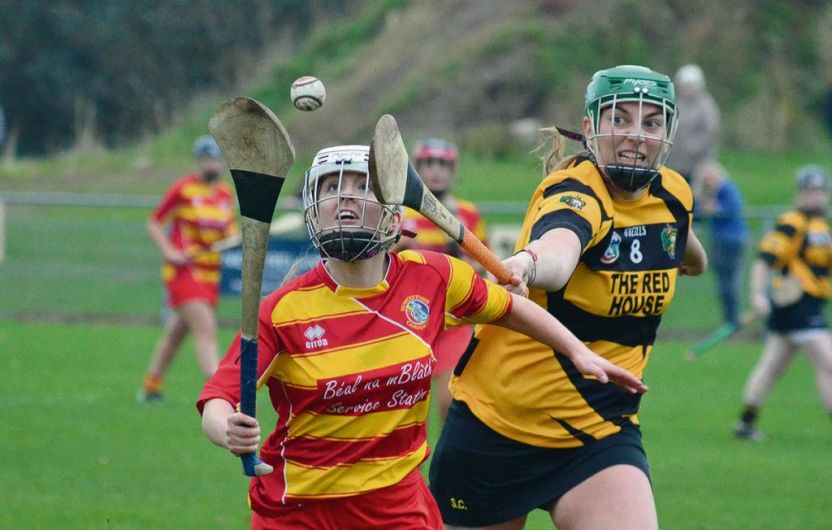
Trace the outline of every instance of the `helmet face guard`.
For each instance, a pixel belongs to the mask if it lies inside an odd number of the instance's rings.
[[[441,138],[429,138],[416,143],[414,150],[414,163],[419,170],[425,183],[434,195],[441,200],[454,185],[456,178],[456,167],[459,155],[455,145]],[[434,169],[435,165],[441,166],[441,170]]]
[[[595,73],[587,89],[585,113],[590,122],[590,131],[586,138],[586,145],[596,165],[605,177],[617,187],[628,192],[635,192],[648,186],[659,174],[660,167],[664,165],[672,147],[678,120],[675,104],[675,92],[669,77],[640,66],[620,66]],[[622,162],[615,152],[626,138],[631,138],[635,150],[644,143],[658,144],[647,157],[633,156],[632,161]],[[623,126],[618,122],[622,117],[619,109],[624,102],[638,103],[636,114],[626,113],[627,124]],[[602,148],[601,142],[609,144],[607,149]],[[652,121],[657,126],[649,126]]]
[[[206,158],[211,159],[220,160],[224,157],[221,150],[215,139],[209,135],[202,135],[195,140],[192,147],[192,154],[195,159],[202,159]]]
[[[450,142],[440,138],[430,138],[417,143],[414,148],[414,161],[417,165],[433,161],[437,162],[448,167],[455,167],[459,156],[456,146]]]
[[[369,258],[390,247],[398,239],[399,231],[393,222],[399,207],[381,204],[372,192],[368,171],[369,146],[347,145],[323,149],[317,153],[310,168],[305,172],[303,192],[304,215],[308,232],[313,243],[323,257],[348,262]],[[352,178],[349,174],[359,174],[364,180],[357,186],[346,186],[346,180]],[[331,219],[322,219],[322,208],[334,212]],[[326,189],[321,187],[327,180]]]
[[[799,168],[796,173],[796,180],[798,193],[797,197],[797,201],[799,209],[810,215],[825,216],[828,209],[828,196],[830,189],[830,175],[823,167],[816,165],[807,165]]]
[[[800,167],[796,172],[796,177],[797,189],[801,192],[812,188],[816,188],[825,192],[829,192],[830,182],[830,175],[823,167],[816,165],[806,165]]]

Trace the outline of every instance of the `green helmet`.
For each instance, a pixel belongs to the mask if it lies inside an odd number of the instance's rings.
[[[634,65],[622,65],[596,72],[586,90],[585,103],[585,113],[588,117],[597,119],[599,109],[614,99],[621,101],[635,101],[644,100],[668,106],[671,112],[675,111],[676,98],[674,86],[669,76],[654,71],[646,67]]]
[[[659,173],[658,168],[666,161],[675,134],[677,117],[674,85],[668,76],[642,66],[632,65],[622,65],[596,72],[587,87],[585,99],[585,114],[591,122],[592,133],[587,139],[587,147],[595,159],[596,165],[618,186],[628,191],[635,191],[648,185]],[[650,162],[648,167],[632,164],[623,164],[599,160],[597,140],[599,136],[601,111],[608,106],[614,106],[622,102],[636,102],[656,105],[661,108],[665,117],[665,135],[662,141],[663,145],[656,159]]]

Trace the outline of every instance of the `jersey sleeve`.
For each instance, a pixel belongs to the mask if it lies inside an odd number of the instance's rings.
[[[501,318],[511,310],[511,296],[503,287],[487,281],[480,277],[470,265],[459,259],[447,256],[450,265],[446,301],[446,327],[468,323],[489,323]]]
[[[759,244],[759,254],[760,258],[770,265],[779,267],[783,266],[797,255],[800,249],[800,228],[794,217],[787,214],[779,218],[774,229],[765,234]]]
[[[585,250],[597,233],[601,230],[603,217],[601,203],[595,193],[590,187],[572,179],[566,179],[552,185],[545,189],[532,223],[530,241],[538,239],[547,232],[556,228],[565,228],[574,232],[580,240],[582,249]]]
[[[152,219],[158,222],[164,221],[175,209],[181,201],[181,190],[183,186],[183,182],[181,179],[169,189],[159,204],[151,214]]]
[[[240,344],[241,332],[238,332],[232,341],[226,353],[215,372],[204,386],[196,404],[198,410],[201,415],[205,405],[210,399],[223,399],[236,407],[240,399]],[[268,370],[275,358],[282,348],[271,319],[271,315],[274,303],[268,296],[261,304],[260,308],[258,338],[258,380]]]

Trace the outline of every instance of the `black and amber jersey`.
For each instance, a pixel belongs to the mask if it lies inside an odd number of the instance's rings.
[[[641,377],[650,355],[660,320],[674,296],[678,269],[685,248],[692,216],[693,198],[690,188],[680,175],[664,167],[645,195],[634,201],[613,201],[601,175],[590,161],[579,159],[576,164],[547,176],[534,192],[516,248],[520,249],[552,228],[564,227],[574,231],[580,239],[583,254],[568,284],[557,293],[532,289],[528,297],[549,311],[595,352]],[[622,423],[638,423],[637,415],[640,399],[615,386],[584,378],[568,358],[525,336],[493,325],[478,326],[473,346],[460,363],[452,383],[453,398],[466,402],[474,414],[497,432],[518,441],[542,447],[577,447],[592,439],[600,439],[618,432]]]
[[[773,288],[777,289],[786,278],[790,276],[798,280],[804,293],[823,300],[829,299],[832,294],[832,287],[829,280],[832,263],[832,237],[829,225],[822,216],[810,216],[798,210],[794,210],[785,213],[778,217],[775,227],[763,237],[759,245],[760,257],[774,269],[775,273],[772,277]]]

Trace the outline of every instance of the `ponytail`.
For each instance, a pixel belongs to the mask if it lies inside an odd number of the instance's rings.
[[[558,127],[554,126],[539,129],[543,137],[541,144],[534,149],[533,152],[540,151],[548,145],[548,149],[546,153],[540,157],[544,174],[546,176],[555,171],[567,168],[577,159],[582,157],[585,158],[590,154],[585,150],[564,158],[563,154],[565,147],[567,138],[559,132]]]

